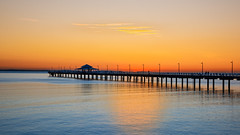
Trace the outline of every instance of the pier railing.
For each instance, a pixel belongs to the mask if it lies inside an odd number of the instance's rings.
[[[176,72],[144,72],[133,72],[117,71],[95,71],[87,72],[72,70],[50,70],[47,72],[52,73],[61,73],[84,74],[103,74],[116,75],[114,74],[123,75],[167,75],[188,76],[197,76],[201,77],[206,76],[211,77],[233,77],[240,78],[240,73],[213,73],[209,72],[205,73],[193,72],[180,72],[182,73]]]
[[[239,81],[240,79],[240,73],[208,73],[210,72],[202,73],[193,73],[165,72],[134,72],[112,71],[94,71],[88,72],[72,70],[51,70],[48,72],[50,76],[55,77],[63,77],[79,79],[86,79],[91,80],[89,79],[100,80],[109,80],[133,82],[139,82],[143,83],[148,82],[153,84],[154,80],[156,80],[157,85],[161,84],[162,87],[165,81],[165,86],[168,87],[168,79],[170,79],[170,85],[172,89],[173,83],[173,79],[175,79],[175,87],[178,88],[178,79],[181,79],[181,86],[183,90],[184,84],[184,78],[186,81],[186,87],[188,90],[189,79],[193,79],[193,88],[195,91],[196,87],[196,80],[200,81],[198,82],[199,86],[198,87],[200,91],[201,89],[201,80],[206,78],[207,82],[207,89],[209,92],[209,81],[212,80],[212,89],[215,90],[215,79],[222,80],[222,89],[224,93],[225,85],[225,81],[227,81],[228,87],[228,91],[230,94],[230,82],[231,80],[235,80]]]

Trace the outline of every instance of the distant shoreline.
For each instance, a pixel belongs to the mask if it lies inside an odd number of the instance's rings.
[[[50,70],[37,70],[23,69],[0,69],[0,71],[40,71],[38,72],[46,71],[46,72]]]

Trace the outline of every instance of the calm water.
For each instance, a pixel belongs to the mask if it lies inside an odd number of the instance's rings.
[[[240,134],[240,97],[238,93],[240,92],[240,81],[233,81],[231,94],[226,93],[224,95],[221,90],[221,81],[216,81],[216,86],[217,90],[213,93],[212,91],[206,93],[204,80],[202,92],[197,91],[181,89],[158,87],[156,85],[150,86],[146,84],[121,82],[107,81],[88,81],[65,78],[56,78],[48,77],[48,74],[44,72],[0,72],[0,134],[95,134],[188,134]]]

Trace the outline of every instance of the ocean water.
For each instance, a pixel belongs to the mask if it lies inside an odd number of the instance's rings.
[[[202,91],[198,90],[194,91],[189,83],[189,90],[179,88],[159,87],[155,84],[151,85],[138,83],[121,82],[111,81],[81,80],[66,78],[49,77],[46,72],[6,72],[0,71],[0,134],[56,134],[108,134],[118,134],[122,135],[127,134],[187,134],[214,134],[223,135],[228,134],[235,135],[240,135],[240,81],[233,81],[230,94],[221,90],[221,81],[216,81],[216,91],[206,91],[206,82],[202,80]]]

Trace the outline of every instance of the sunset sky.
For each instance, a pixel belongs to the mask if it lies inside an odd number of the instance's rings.
[[[204,62],[204,71],[219,72],[217,71],[231,72],[231,63],[232,59],[234,63],[234,71],[240,72],[240,0],[0,0],[0,69],[60,69],[61,67],[66,69],[78,67],[86,63],[97,67],[99,64],[100,70],[105,70],[107,64],[110,70],[116,70],[117,64],[120,70],[128,70],[128,65],[131,64],[131,71],[142,71],[142,64],[145,64],[145,70],[158,71],[158,64],[161,63],[161,71],[168,72],[166,71],[177,72],[178,63],[180,63],[182,72],[192,71],[197,72],[201,72],[201,62]]]

